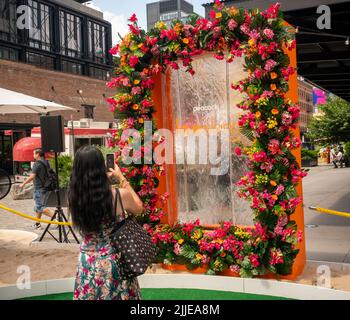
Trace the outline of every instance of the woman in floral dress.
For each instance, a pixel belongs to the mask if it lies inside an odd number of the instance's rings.
[[[69,210],[71,214],[74,227],[82,234],[83,240],[81,245],[74,289],[74,300],[122,300],[141,299],[139,285],[137,279],[124,280],[120,279],[119,260],[120,256],[115,250],[110,241],[110,235],[114,224],[122,219],[122,211],[119,202],[114,209],[115,190],[112,190],[110,181],[112,177],[118,180],[121,187],[120,192],[124,207],[129,212],[135,215],[143,213],[143,203],[122,174],[117,165],[108,174],[102,153],[95,147],[88,146],[79,149],[75,157],[69,192]]]

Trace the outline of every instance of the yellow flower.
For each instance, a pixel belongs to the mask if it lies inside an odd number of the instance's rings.
[[[276,127],[278,123],[277,122],[275,118],[268,118],[267,122],[269,130],[270,129],[272,129]]]
[[[202,259],[202,255],[198,253],[197,255],[196,253],[196,258],[197,260],[201,260]]]
[[[185,38],[182,40],[184,44],[188,44],[189,43],[189,39],[187,38]]]
[[[261,112],[259,111],[258,110],[255,114],[256,119],[257,118],[260,118],[261,116]]]
[[[277,78],[277,74],[274,72],[273,72],[270,74],[271,78],[272,79],[276,79]]]
[[[155,25],[155,28],[160,29],[166,29],[166,24],[164,22],[160,21],[161,22],[157,22]]]
[[[276,115],[280,112],[276,109],[272,109],[271,112],[273,115]]]
[[[229,14],[231,15],[229,16],[233,16],[235,15],[240,11],[238,9],[234,7],[231,7],[227,9]]]
[[[178,244],[181,244],[179,245],[183,244],[184,240],[185,239],[179,239],[178,242]]]
[[[249,39],[248,43],[250,47],[251,46],[254,46],[255,44],[255,40],[253,39]]]
[[[216,19],[220,19],[222,17],[222,13],[221,12],[217,12],[216,15]]]

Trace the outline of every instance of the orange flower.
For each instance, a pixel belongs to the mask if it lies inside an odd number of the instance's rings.
[[[272,199],[273,199],[277,201],[278,200],[278,196],[276,195],[272,195]]]
[[[134,79],[134,84],[137,85],[141,82],[139,81],[141,80],[137,79],[135,81]]]
[[[139,118],[138,121],[141,125],[142,124],[144,123],[144,119],[143,118]]]
[[[250,47],[251,46],[254,46],[255,44],[255,40],[253,39],[249,39],[248,43]]]
[[[221,12],[217,12],[216,15],[216,19],[220,19],[222,17],[222,13]]]
[[[187,38],[185,38],[182,40],[184,44],[188,44],[189,43],[189,39]]]
[[[276,109],[272,109],[271,112],[273,115],[276,115],[280,112]]]
[[[132,110],[138,110],[139,109],[139,105],[138,104],[134,104],[132,108],[134,109]]]
[[[278,184],[273,180],[270,181],[271,186],[275,186]]]
[[[259,111],[258,110],[255,114],[256,119],[257,118],[260,118],[261,116],[261,112]]]
[[[272,91],[275,91],[277,88],[276,84],[271,84],[270,88],[271,88]]]
[[[224,253],[223,251],[220,255],[221,257],[225,257],[226,255],[225,251]]]
[[[277,78],[277,74],[274,72],[273,72],[270,74],[271,78],[272,79],[276,79]]]

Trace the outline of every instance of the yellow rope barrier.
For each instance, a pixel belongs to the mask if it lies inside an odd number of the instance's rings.
[[[13,209],[7,207],[1,204],[0,205],[0,209],[2,209],[6,211],[17,215],[27,219],[42,223],[58,225],[65,226],[72,226],[72,223],[68,222],[62,222],[45,220],[36,218],[17,211]]]
[[[341,216],[343,217],[350,218],[350,213],[347,213],[333,210],[317,207],[309,207],[309,209],[316,211],[333,215]]]

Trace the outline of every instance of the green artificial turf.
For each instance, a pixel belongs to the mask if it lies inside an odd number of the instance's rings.
[[[242,293],[229,292],[209,290],[187,289],[141,289],[143,300],[289,300],[286,298]],[[72,300],[72,293],[65,293],[61,294],[57,294],[35,297],[27,298],[21,300]]]

